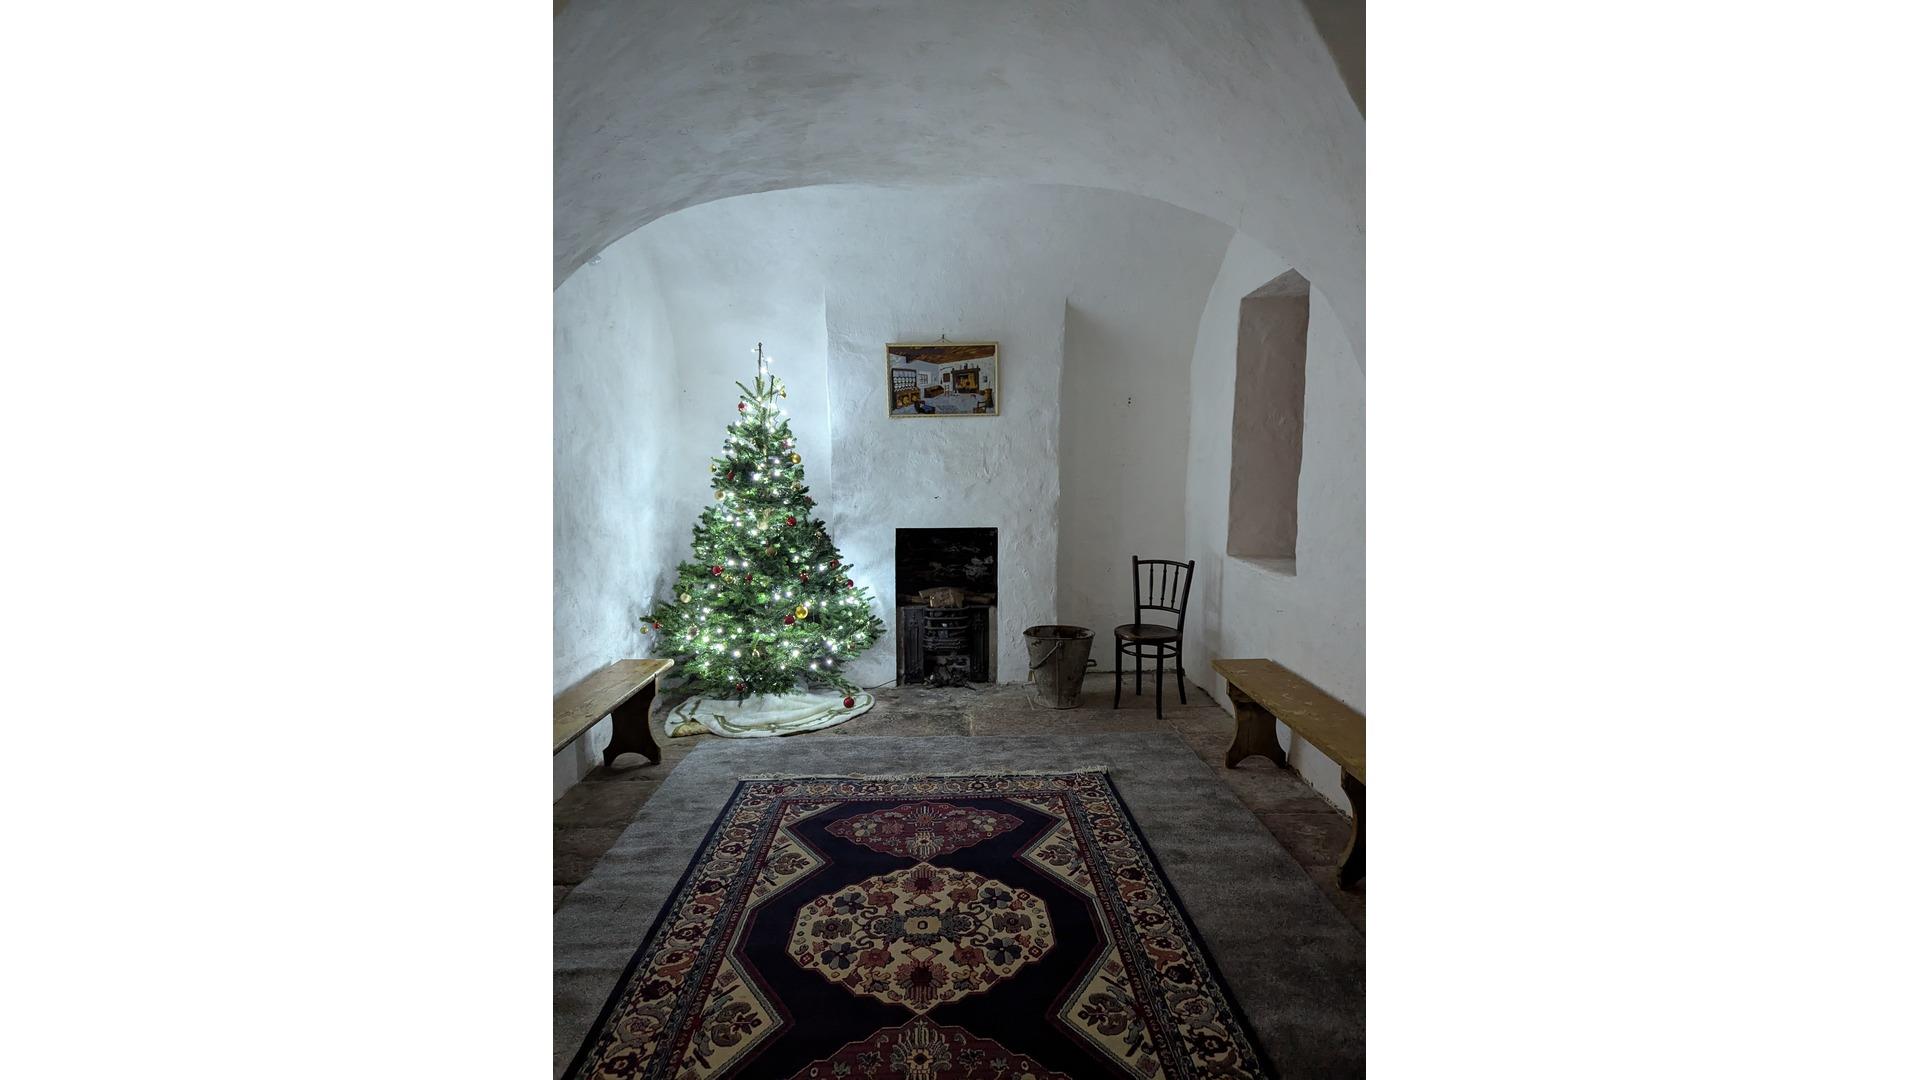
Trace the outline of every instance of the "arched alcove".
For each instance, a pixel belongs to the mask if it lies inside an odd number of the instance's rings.
[[[1022,626],[1061,620],[1104,628],[1131,620],[1125,574],[1131,553],[1174,557],[1184,550],[1190,360],[1196,326],[1233,233],[1222,224],[1159,201],[1100,189],[1054,185],[956,185],[910,189],[830,185],[721,199],[663,217],[615,244],[556,291],[556,687],[576,679],[594,654],[639,647],[614,596],[637,594],[644,609],[668,579],[707,491],[707,464],[734,409],[734,380],[750,370],[752,342],[765,341],[789,387],[796,435],[822,516],[891,621],[893,538],[899,528],[998,528],[1003,560],[999,669],[1024,672]],[[885,410],[884,343],[936,338],[1000,342],[1003,414],[991,420],[894,421]],[[894,675],[891,637],[858,661],[864,686]],[[645,558],[657,580],[633,580],[635,557]]]

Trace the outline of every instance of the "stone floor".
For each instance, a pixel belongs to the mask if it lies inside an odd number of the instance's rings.
[[[1365,933],[1364,883],[1351,892],[1337,888],[1335,867],[1348,836],[1351,822],[1291,769],[1280,769],[1264,758],[1249,758],[1231,771],[1221,766],[1233,738],[1233,719],[1200,688],[1188,683],[1188,705],[1182,706],[1170,686],[1164,719],[1155,718],[1150,682],[1145,695],[1136,698],[1128,685],[1118,710],[1112,709],[1111,675],[1092,674],[1080,708],[1056,711],[1033,704],[1030,690],[1020,683],[957,689],[889,688],[875,691],[876,704],[869,713],[834,728],[790,738],[813,739],[914,734],[977,736],[1085,733],[1091,740],[1112,732],[1171,732],[1179,735],[1304,868],[1348,921]],[[717,737],[704,735],[661,740],[663,761],[629,768],[594,770],[554,804],[554,900],[556,907],[611,846],[666,777],[698,743]],[[664,693],[655,715],[662,715],[675,699]]]

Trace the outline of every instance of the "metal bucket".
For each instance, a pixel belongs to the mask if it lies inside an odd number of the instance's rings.
[[[1024,630],[1030,661],[1030,679],[1035,685],[1037,703],[1049,708],[1070,709],[1077,707],[1084,677],[1089,664],[1094,635],[1090,628],[1067,625],[1035,625]]]

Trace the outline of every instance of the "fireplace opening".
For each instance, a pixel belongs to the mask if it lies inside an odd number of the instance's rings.
[[[997,605],[997,529],[991,528],[896,529],[895,589],[896,603],[897,676],[900,683],[950,686],[997,680],[994,634]]]

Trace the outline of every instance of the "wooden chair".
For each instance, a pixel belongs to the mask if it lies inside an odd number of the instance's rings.
[[[1119,707],[1123,674],[1123,653],[1135,657],[1136,697],[1142,692],[1143,662],[1149,648],[1156,663],[1156,717],[1162,717],[1162,681],[1165,659],[1175,659],[1180,702],[1186,704],[1184,671],[1182,651],[1185,615],[1195,563],[1161,559],[1143,559],[1133,556],[1134,622],[1115,627],[1115,688],[1114,709]],[[1146,609],[1174,613],[1174,625],[1145,623],[1142,614]],[[1146,589],[1142,589],[1144,567]]]

